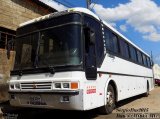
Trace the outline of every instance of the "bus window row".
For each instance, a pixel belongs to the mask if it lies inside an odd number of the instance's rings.
[[[117,35],[106,27],[104,28],[104,32],[105,46],[107,51],[114,54],[124,58],[125,59],[133,62],[144,66],[150,68],[151,68],[151,61],[149,57],[136,48],[125,40],[119,36]]]

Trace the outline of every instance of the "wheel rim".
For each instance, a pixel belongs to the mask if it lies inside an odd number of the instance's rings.
[[[111,107],[113,106],[114,102],[114,96],[112,91],[108,91],[107,94],[107,105]]]

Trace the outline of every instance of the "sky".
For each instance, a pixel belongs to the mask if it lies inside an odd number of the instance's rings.
[[[116,29],[122,34],[143,50],[148,54],[153,56],[154,63],[158,63],[160,66],[160,0],[91,0],[92,2],[91,6],[90,6],[92,11],[102,19],[109,23],[111,25]],[[86,7],[86,0],[39,0],[49,5],[60,11],[67,9],[69,7]]]

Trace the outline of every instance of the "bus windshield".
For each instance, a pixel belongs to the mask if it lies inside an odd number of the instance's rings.
[[[81,55],[81,27],[79,24],[75,24],[71,23],[71,24],[62,25],[60,26],[56,26],[37,32],[22,36],[17,38],[16,43],[16,57],[15,70],[17,70],[22,69],[20,70],[28,69],[32,69],[36,67],[41,68],[49,67],[73,65],[80,65],[81,63],[82,56]]]

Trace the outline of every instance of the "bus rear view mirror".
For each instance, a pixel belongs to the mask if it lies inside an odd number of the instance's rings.
[[[90,44],[95,44],[95,32],[92,30],[90,30],[90,35],[89,33],[90,37],[89,38]]]
[[[10,40],[9,42],[8,40],[7,47],[7,58],[10,59],[10,52],[14,42],[14,40]]]
[[[14,40],[10,40],[9,42],[8,40],[7,47],[7,58],[10,59],[10,51],[13,49],[14,45]]]
[[[85,37],[89,42],[90,46],[91,45],[95,44],[95,32],[90,28],[85,26],[84,29]]]
[[[87,67],[85,72],[86,74],[87,81],[88,80],[96,80],[97,78],[97,68],[95,67]]]

